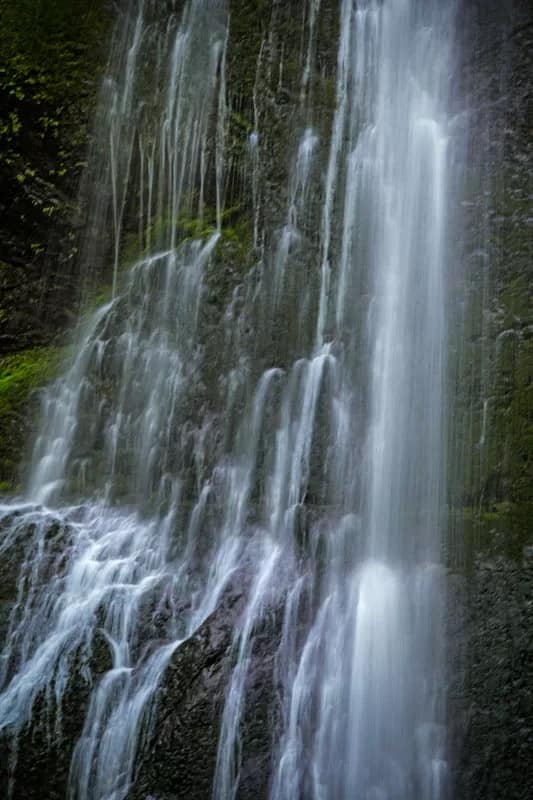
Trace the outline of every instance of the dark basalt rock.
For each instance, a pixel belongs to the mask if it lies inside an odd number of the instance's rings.
[[[530,795],[531,783],[527,776],[530,770],[533,747],[533,644],[531,636],[531,618],[533,610],[533,563],[517,564],[500,557],[492,561],[478,563],[473,574],[456,585],[459,600],[455,609],[450,648],[453,654],[450,693],[450,745],[454,759],[454,789],[451,796],[456,800],[526,800]]]
[[[167,670],[155,699],[156,708],[151,726],[152,733],[144,747],[129,800],[146,800],[147,796],[155,800],[209,800],[212,794],[216,763],[219,733],[227,688],[235,656],[232,644],[239,617],[244,607],[244,593],[230,591],[218,608],[202,625],[196,633],[178,647]],[[260,800],[268,795],[272,733],[275,723],[276,696],[273,682],[275,653],[279,630],[274,619],[263,622],[264,629],[256,636],[248,678],[246,707],[241,731],[242,763],[238,793],[239,800]]]
[[[103,637],[97,635],[93,641],[91,662],[88,666],[93,678],[89,680],[79,661],[74,660],[68,684],[62,699],[60,709],[56,703],[54,697],[43,694],[37,698],[31,723],[22,730],[16,739],[11,736],[9,729],[0,733],[0,792],[7,798],[7,787],[11,784],[10,800],[64,800],[68,795],[68,782],[71,761],[75,745],[81,734],[94,683],[111,665],[108,645]]]
[[[96,630],[92,643],[90,659],[74,657],[67,686],[58,705],[53,689],[48,693],[43,692],[36,699],[31,722],[15,737],[10,727],[0,731],[0,797],[7,797],[10,786],[10,800],[62,800],[66,797],[70,764],[75,744],[81,733],[93,686],[102,674],[111,667],[109,647],[104,637]],[[19,581],[27,579],[24,565],[31,565],[39,558],[37,589],[64,574],[66,562],[65,556],[71,543],[71,530],[68,524],[51,515],[22,525],[25,514],[32,510],[30,506],[24,506],[4,515],[0,520],[0,649],[4,650],[9,632],[10,615],[14,608]],[[35,541],[37,523],[42,526],[43,553],[38,554]]]
[[[533,461],[531,346],[533,272],[531,262],[531,190],[533,170],[531,155],[533,8],[527,0],[460,2],[464,61],[462,80],[468,114],[469,139],[467,162],[470,183],[463,211],[466,249],[461,266],[467,270],[469,308],[462,356],[467,373],[460,381],[458,418],[465,399],[471,404],[464,417],[469,422],[456,432],[461,462],[461,493],[469,518],[461,528],[459,542],[465,564],[463,575],[452,580],[450,620],[450,746],[454,768],[453,800],[525,800],[531,792],[530,766],[533,749],[532,707],[533,665],[531,614],[533,607],[533,566],[530,558]]]

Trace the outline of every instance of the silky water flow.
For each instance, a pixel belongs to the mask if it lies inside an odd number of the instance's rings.
[[[51,737],[62,736],[62,701],[76,672],[91,686],[84,723],[70,766],[68,797],[74,800],[121,800],[129,794],[139,750],[145,744],[154,718],[154,694],[177,647],[197,630],[236,582],[247,598],[233,634],[232,662],[220,727],[212,800],[239,798],[241,733],[256,632],[268,615],[276,617],[274,674],[279,706],[272,734],[269,800],[442,800],[447,794],[442,545],[446,470],[447,275],[451,259],[454,165],[450,105],[454,66],[454,2],[444,0],[340,0],[334,111],[325,130],[314,107],[312,87],[321,1],[306,0],[298,104],[299,130],[288,155],[285,217],[281,225],[266,231],[262,170],[265,158],[257,84],[269,58],[268,41],[258,51],[253,126],[246,155],[255,263],[229,300],[216,336],[217,364],[209,363],[205,315],[208,276],[224,241],[231,87],[226,86],[231,20],[225,0],[191,0],[179,11],[137,0],[120,15],[102,93],[92,165],[86,257],[94,258],[104,223],[112,228],[113,298],[80,324],[75,356],[66,372],[43,396],[43,417],[24,503],[2,507],[2,557],[22,550],[19,584],[0,665],[0,728],[12,738],[11,761],[16,765],[17,738],[43,699]],[[123,241],[135,218],[138,260],[124,270]],[[268,343],[275,328],[288,331],[282,348],[268,354]],[[96,670],[96,654],[104,650],[105,669]]]

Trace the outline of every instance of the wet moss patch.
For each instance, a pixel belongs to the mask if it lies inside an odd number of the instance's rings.
[[[38,406],[34,392],[55,376],[64,360],[66,348],[54,347],[42,347],[23,351],[18,354],[0,357],[0,491],[9,492],[16,489],[18,481],[18,467],[21,451],[38,415]]]

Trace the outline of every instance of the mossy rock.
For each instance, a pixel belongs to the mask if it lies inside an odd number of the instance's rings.
[[[0,358],[0,492],[11,492],[17,488],[18,478],[18,467],[21,452],[38,416],[35,398],[35,391],[56,375],[66,355],[65,348],[53,347],[42,347],[23,351],[17,354]]]

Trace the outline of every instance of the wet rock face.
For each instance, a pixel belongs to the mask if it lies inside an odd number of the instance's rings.
[[[533,745],[533,711],[531,689],[533,682],[533,650],[531,638],[531,616],[533,609],[533,565],[530,558],[521,565],[499,558],[491,562],[479,562],[473,575],[463,581],[451,647],[456,659],[451,688],[451,749],[455,751],[455,783],[453,797],[457,800],[525,800],[530,796],[530,782],[527,777]]]
[[[196,633],[177,648],[156,695],[149,730],[145,730],[144,745],[139,753],[135,781],[128,796],[129,800],[144,800],[148,797],[160,800],[209,800],[212,794],[222,713],[235,656],[233,645],[246,598],[246,580],[244,576],[239,587],[227,591],[217,610],[202,624]],[[92,644],[90,661],[74,659],[67,686],[58,707],[53,691],[37,696],[31,722],[14,738],[10,730],[0,732],[0,789],[3,793],[11,785],[11,800],[64,800],[68,795],[70,766],[75,746],[82,732],[94,686],[111,666],[108,642],[96,631]],[[242,766],[237,797],[241,800],[266,800],[268,794],[271,742],[277,719],[274,659],[279,640],[280,627],[275,615],[269,612],[256,636],[247,680],[246,707],[242,723]],[[5,567],[0,573],[6,591],[0,594],[0,618],[3,640],[7,632],[17,586],[32,543],[32,530],[21,530],[21,535],[2,554]],[[55,568],[62,549],[67,549],[68,531],[51,518],[49,529],[49,558],[42,559],[42,581],[50,577],[47,571]],[[3,520],[5,528],[14,523],[11,515]]]
[[[533,174],[531,151],[531,118],[533,107],[533,11],[530,3],[509,0],[502,3],[461,3],[464,18],[462,86],[468,128],[467,173],[463,208],[464,250],[460,264],[467,285],[461,287],[468,303],[463,349],[464,371],[461,382],[460,401],[470,401],[469,424],[458,433],[462,445],[463,493],[466,506],[505,501],[531,506],[533,499],[533,430],[530,411],[533,401],[531,366],[533,355],[533,266],[531,260],[531,190]]]
[[[216,760],[218,732],[223,705],[229,657],[233,633],[232,626],[242,599],[235,596],[218,610],[201,627],[196,634],[178,648],[168,668],[162,685],[157,693],[154,733],[141,759],[132,795],[139,800],[149,794],[163,798],[191,797],[197,798],[209,797]]]
[[[42,691],[36,698],[31,724],[26,726],[15,737],[9,728],[0,731],[0,796],[6,796],[9,786],[12,800],[62,800],[66,797],[71,760],[75,744],[81,734],[93,684],[110,667],[109,648],[103,637],[97,633],[92,643],[90,659],[74,658],[67,685],[59,704],[56,697],[53,684],[49,692]],[[35,589],[61,577],[65,568],[65,555],[71,543],[72,530],[51,515],[45,521],[41,539],[42,551],[36,543],[36,523],[24,523],[26,507],[0,517],[0,637],[5,662],[0,662],[0,678],[3,690],[12,676],[14,664],[10,658],[9,640],[17,637],[17,622],[26,611],[17,594],[20,585],[30,581],[29,572],[35,569],[34,585]]]
[[[20,732],[17,741],[0,731],[0,790],[7,793],[7,786],[12,785],[11,800],[64,800],[67,796],[70,767],[75,745],[82,731],[92,689],[92,682],[78,669],[74,667],[59,710],[53,698],[42,694],[37,700],[34,710],[32,723]],[[93,657],[94,681],[110,666],[108,648],[104,641],[95,642]]]
[[[467,288],[468,308],[462,358],[465,370],[460,381],[459,406],[466,399],[470,407],[464,418],[469,421],[457,434],[462,473],[462,504],[469,508],[459,547],[467,569],[451,581],[449,646],[451,657],[449,700],[450,746],[454,763],[454,800],[525,800],[531,791],[526,772],[533,747],[533,731],[531,725],[533,566],[526,549],[531,545],[533,437],[531,410],[533,403],[531,375],[533,325],[530,198],[533,172],[530,135],[532,106],[533,9],[528,1],[483,2],[461,3],[464,64],[461,78],[468,111],[467,196],[464,208],[465,251],[462,260]]]
[[[230,591],[217,610],[207,619],[193,636],[178,647],[156,695],[150,735],[139,758],[137,773],[129,800],[144,800],[148,797],[158,800],[209,800],[212,794],[216,765],[218,740],[228,683],[235,656],[232,645],[240,614],[244,605],[244,594],[238,591]],[[242,727],[242,764],[237,799],[242,800],[267,800],[270,766],[270,748],[276,720],[276,696],[273,682],[274,656],[278,641],[278,627],[270,622],[256,639],[247,681],[247,701]]]

